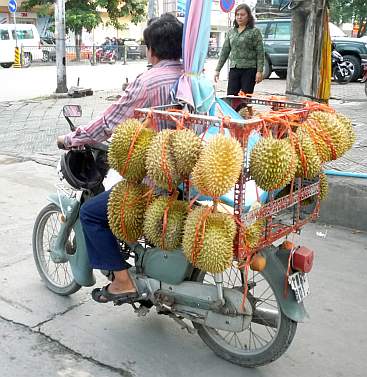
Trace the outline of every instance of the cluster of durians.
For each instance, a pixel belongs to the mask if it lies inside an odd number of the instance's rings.
[[[322,168],[322,163],[336,159],[340,157],[351,148],[355,140],[355,135],[351,121],[342,114],[320,111],[311,111],[307,120],[293,127],[292,135],[277,139],[271,135],[261,138],[255,145],[250,154],[250,173],[257,185],[266,191],[271,191],[283,187],[292,181],[296,177],[300,177],[308,179],[312,179],[320,175]]]
[[[201,138],[189,129],[171,130],[167,129],[157,132],[142,125],[138,120],[129,119],[116,128],[109,150],[108,159],[109,165],[120,173],[125,179],[112,188],[108,205],[108,216],[110,228],[116,237],[123,240],[133,242],[144,236],[153,246],[168,250],[174,250],[181,247],[189,261],[202,270],[212,272],[223,272],[232,262],[233,248],[236,226],[232,216],[212,211],[203,221],[203,213],[205,209],[201,207],[189,210],[189,202],[179,200],[172,194],[180,183],[191,176],[193,184],[200,193],[214,197],[218,197],[228,192],[239,178],[243,163],[243,151],[238,141],[233,138],[219,134],[204,145]],[[142,182],[153,182],[154,187],[162,189],[159,196],[152,194],[152,189]],[[194,250],[198,245],[196,240],[199,228],[201,237],[199,255],[195,256]]]

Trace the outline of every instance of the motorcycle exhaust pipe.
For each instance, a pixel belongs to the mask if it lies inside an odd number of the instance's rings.
[[[268,309],[259,307],[258,306],[253,313],[252,320],[252,322],[269,327],[276,328],[278,327],[278,324],[279,312],[271,309]]]

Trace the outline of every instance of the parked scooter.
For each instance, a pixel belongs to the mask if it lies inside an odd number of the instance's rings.
[[[342,55],[336,50],[334,46],[333,45],[332,52],[332,76],[334,80],[340,84],[345,84],[350,82],[353,76],[354,71],[354,67],[352,63],[344,59]]]
[[[138,316],[145,316],[154,305],[158,314],[164,314],[171,318],[190,333],[197,333],[202,339],[218,356],[236,364],[247,367],[256,367],[272,362],[285,352],[294,338],[298,322],[303,320],[306,314],[302,300],[308,292],[307,274],[313,263],[296,265],[295,252],[284,244],[278,247],[272,246],[265,248],[259,253],[267,259],[266,267],[260,272],[250,271],[247,278],[234,259],[232,267],[222,273],[213,274],[198,270],[189,263],[180,249],[169,252],[153,247],[143,240],[135,243],[121,242],[121,258],[135,260],[134,266],[128,270],[140,297],[130,302]],[[104,190],[103,181],[106,171],[105,161],[107,146],[102,143],[80,149],[67,151],[61,158],[58,170],[61,181],[57,186],[57,192],[49,196],[50,204],[41,210],[35,222],[33,233],[33,253],[38,272],[50,290],[60,295],[69,295],[79,290],[82,286],[89,287],[95,285],[95,278],[89,263],[84,237],[79,217],[80,204]],[[81,115],[81,107],[67,104],[63,109],[63,113],[72,130],[76,129],[70,118]],[[301,289],[290,289],[285,295],[285,284],[288,268],[291,272],[300,271],[296,285]],[[111,280],[113,275],[111,271],[100,271]],[[242,307],[245,281],[247,284],[247,295]],[[117,300],[114,305],[123,304]]]
[[[207,57],[210,58],[218,58],[219,56],[219,49],[218,47],[210,46],[209,45],[208,50]]]
[[[367,97],[367,63],[362,66],[363,70],[363,76],[361,82],[364,83],[365,87],[365,93]]]
[[[90,63],[93,65],[99,63],[104,63],[115,64],[117,60],[117,54],[116,49],[113,48],[107,49],[103,47],[98,47],[95,51],[95,60],[94,62],[93,55],[90,57]]]

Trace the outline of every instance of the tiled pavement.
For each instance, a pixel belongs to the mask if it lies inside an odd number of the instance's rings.
[[[115,91],[103,91],[97,92],[92,96],[80,98],[44,98],[11,102],[0,102],[0,154],[14,155],[24,159],[32,159],[44,163],[54,165],[60,153],[56,148],[55,141],[57,136],[68,132],[68,126],[62,114],[62,108],[64,104],[76,103],[81,105],[83,110],[83,117],[76,120],[77,125],[85,124],[95,117],[115,99],[119,92]],[[351,83],[346,85],[332,84],[332,94],[331,105],[337,110],[352,118],[357,136],[357,141],[352,149],[345,156],[334,162],[330,163],[327,167],[345,171],[367,173],[367,98],[364,93],[363,85],[359,83]],[[263,94],[285,94],[285,80],[273,78],[265,81],[256,87],[257,92]],[[223,95],[226,83],[222,82],[218,89],[218,96]]]

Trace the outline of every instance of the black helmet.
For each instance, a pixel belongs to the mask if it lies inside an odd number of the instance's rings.
[[[96,162],[91,151],[89,150],[70,150],[62,156],[60,163],[60,170],[63,178],[74,188],[78,190],[83,189],[89,189],[91,190],[99,186],[102,182],[104,178],[98,169]]]

